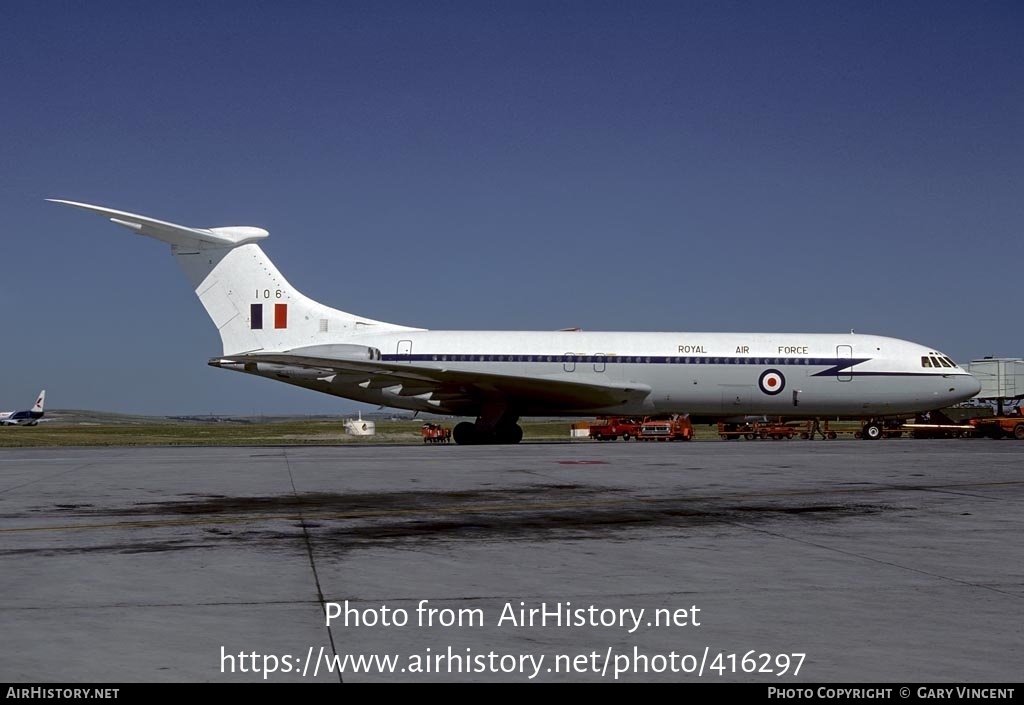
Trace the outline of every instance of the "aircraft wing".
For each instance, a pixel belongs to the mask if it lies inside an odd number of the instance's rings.
[[[401,387],[396,393],[400,396],[422,396],[455,413],[475,413],[485,402],[498,401],[519,409],[547,409],[566,411],[597,409],[644,400],[652,390],[648,385],[632,383],[608,384],[566,379],[571,373],[539,377],[508,374],[472,372],[398,362],[305,354],[298,350],[291,352],[245,354],[211,360],[209,364],[228,363],[265,363],[323,371],[325,376],[340,377],[342,382],[378,389]]]

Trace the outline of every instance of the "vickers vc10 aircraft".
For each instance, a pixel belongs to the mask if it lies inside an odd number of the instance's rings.
[[[5,426],[37,426],[44,415],[45,390],[41,390],[34,405],[30,410],[0,412],[0,425]]]
[[[866,420],[862,432],[866,440],[882,437],[881,419],[941,408],[974,397],[980,384],[942,352],[900,339],[858,334],[523,331],[437,331],[371,320],[323,305],[304,296],[284,278],[257,243],[270,235],[265,229],[248,226],[194,228],[95,205],[49,199],[105,216],[114,224],[167,243],[220,334],[224,353],[208,362],[214,367],[252,374],[369,404],[477,418],[457,425],[452,434],[458,444],[517,443],[523,438],[518,419],[528,416],[649,415],[666,412],[689,413],[695,421],[757,414],[804,418],[823,416]]]

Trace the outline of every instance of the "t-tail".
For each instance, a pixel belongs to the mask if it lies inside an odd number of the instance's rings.
[[[333,340],[351,335],[382,331],[414,329],[361,317],[323,305],[303,295],[285,279],[257,243],[270,235],[260,227],[242,226],[199,228],[179,225],[104,207],[57,199],[47,199],[53,202],[76,207],[108,217],[110,221],[133,231],[169,244],[173,255],[184,272],[220,334],[225,356],[261,351],[282,351],[322,343],[328,333]]]

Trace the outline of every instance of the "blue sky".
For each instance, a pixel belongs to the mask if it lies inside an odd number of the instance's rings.
[[[220,352],[218,335],[163,245],[44,199],[50,197],[90,202],[195,226],[249,224],[271,230],[265,249],[292,283],[315,300],[373,318],[432,328],[843,332],[849,329],[915,340],[964,361],[985,355],[1024,356],[1020,309],[1024,242],[1024,3],[1012,2],[231,2],[67,2],[6,0],[0,27],[0,281],[5,293],[0,313],[0,409],[22,408],[45,386],[51,406],[139,413],[345,413],[360,404],[208,367],[205,360]]]

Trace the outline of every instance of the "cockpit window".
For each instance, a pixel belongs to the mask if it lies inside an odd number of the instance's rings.
[[[939,357],[938,359],[940,363],[941,363],[943,367],[953,367],[953,366],[947,359],[943,357]]]
[[[950,366],[955,368],[958,365],[953,360],[947,357],[943,357],[942,359],[949,363]]]
[[[928,368],[932,368],[932,364],[930,358],[927,356],[922,356],[921,361],[922,367]]]

